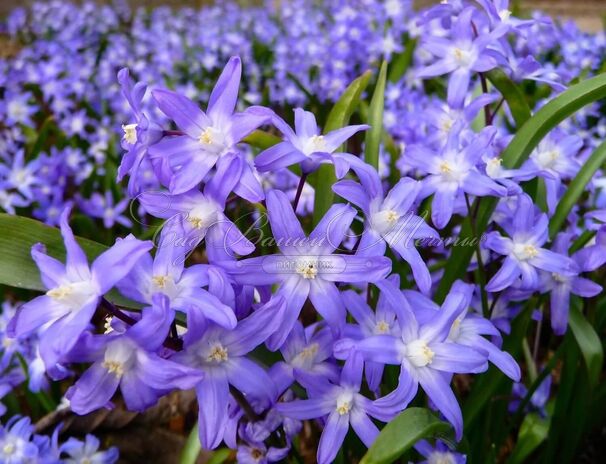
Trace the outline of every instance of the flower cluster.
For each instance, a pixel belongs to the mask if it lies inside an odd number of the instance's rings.
[[[113,447],[105,451],[99,451],[100,441],[92,435],[87,435],[84,442],[71,437],[59,446],[58,437],[60,427],[56,428],[51,437],[35,434],[34,427],[31,423],[29,418],[25,417],[13,416],[4,426],[0,426],[0,459],[7,464],[19,464],[27,462],[34,462],[54,464],[64,463],[68,464],[86,462],[100,464],[115,464],[118,459],[118,449]]]
[[[185,9],[173,17],[167,8],[145,13],[103,7],[104,19],[91,21],[91,4],[81,8],[82,18],[69,18],[57,3],[32,8],[33,22],[19,9],[6,24],[11,35],[36,44],[14,58],[15,70],[4,74],[3,123],[17,127],[3,134],[3,142],[16,154],[0,171],[5,186],[2,205],[9,211],[39,203],[38,217],[59,225],[66,252],[65,263],[48,254],[43,243],[30,249],[46,292],[16,307],[6,304],[1,317],[9,338],[2,355],[3,369],[22,376],[13,354],[28,360],[30,389],[43,388],[48,380],[70,382],[64,398],[77,415],[113,406],[118,393],[130,411],[144,411],[173,390],[196,390],[199,438],[204,449],[236,448],[238,462],[279,462],[300,445],[301,432],[318,434],[317,461],[322,464],[334,461],[350,429],[369,448],[383,426],[415,402],[426,403],[454,427],[456,441],[463,437],[463,419],[452,376],[482,374],[491,364],[516,383],[523,377],[518,363],[501,345],[520,304],[550,299],[549,318],[554,334],[565,334],[573,300],[596,296],[603,290],[590,276],[606,262],[604,198],[596,181],[554,236],[548,228],[560,201],[601,135],[604,119],[597,106],[551,132],[518,168],[504,167],[501,156],[512,137],[512,108],[486,79],[497,70],[513,81],[559,92],[584,69],[591,72],[600,66],[595,47],[563,51],[554,67],[540,57],[552,52],[549,40],[574,30],[556,27],[543,17],[523,20],[511,15],[506,1],[446,2],[413,16],[408,2],[386,1],[368,15],[343,0],[324,11],[302,1],[284,2],[277,10],[212,7],[203,14]],[[385,91],[384,141],[375,161],[361,155],[363,137],[376,121],[333,128],[318,107],[337,99],[350,81],[381,58],[399,60],[416,44],[408,70],[393,79]],[[0,450],[16,461],[45,452],[104,462],[116,460],[112,450],[97,458],[98,441],[89,436],[85,444],[33,438],[28,419],[17,419],[0,430]],[[112,228],[134,226],[124,214],[131,199],[135,233],[116,240],[92,261],[70,227],[72,207]],[[444,292],[439,286],[454,250],[443,237],[457,237],[468,220],[474,233],[475,259]],[[72,59],[82,61],[77,73],[58,60],[36,60],[65,43],[87,50],[86,37],[100,35],[106,37],[94,60],[84,51]],[[58,137],[53,153],[26,156],[28,130],[46,110],[62,117],[48,119],[45,137]],[[415,449],[430,462],[465,460],[442,443],[419,442]],[[327,172],[337,180],[329,186],[336,199],[325,208],[318,192]],[[483,229],[474,231],[482,200],[497,205]],[[121,155],[116,166],[106,160],[115,133],[120,134]],[[81,106],[83,97],[99,86],[105,96]],[[212,88],[192,76],[212,76],[224,64]],[[36,83],[31,94],[18,91],[22,82]],[[9,390],[23,379],[5,380]],[[524,395],[524,384],[516,384],[517,396]],[[49,44],[40,37],[55,35]],[[332,61],[323,67],[328,50]]]

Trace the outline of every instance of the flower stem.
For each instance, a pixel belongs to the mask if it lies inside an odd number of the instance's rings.
[[[485,270],[481,253],[480,244],[479,239],[475,245],[478,265],[477,278],[481,293],[482,308],[484,317],[489,317],[490,309],[489,311],[487,295],[485,288]],[[474,238],[478,238],[475,222],[475,216],[472,212],[469,196],[465,192],[465,199],[469,215],[469,219],[472,232]]]
[[[302,173],[300,179],[295,196],[294,200],[293,209],[296,212],[298,205],[307,177],[307,173]]]
[[[196,464],[199,454],[201,450],[201,445],[198,434],[199,430],[198,423],[196,423],[194,427],[193,427],[181,452],[179,460],[179,464]]]

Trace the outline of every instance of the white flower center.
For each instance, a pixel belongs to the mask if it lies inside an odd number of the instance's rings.
[[[310,368],[313,364],[314,359],[319,350],[319,343],[312,343],[295,356],[291,362],[291,365],[301,368]]]
[[[228,350],[224,346],[219,343],[212,346],[206,358],[206,362],[222,363],[228,360]]]
[[[459,183],[464,177],[466,173],[461,171],[459,167],[452,164],[451,162],[445,160],[440,163],[438,167],[443,179],[448,182],[454,182]]]
[[[549,150],[543,150],[536,153],[534,157],[536,162],[541,168],[545,169],[549,169],[554,167],[561,155],[560,150],[556,147]]]
[[[134,123],[132,124],[122,125],[122,128],[124,132],[124,140],[128,143],[132,145],[133,145],[138,142],[136,141],[138,140],[137,135],[136,128],[137,130],[137,125],[138,124]]]
[[[13,100],[8,103],[7,108],[7,112],[10,117],[14,120],[18,122],[24,122],[27,116],[28,111],[27,110],[27,106],[16,100]]]
[[[513,248],[513,255],[520,261],[526,261],[530,259],[534,258],[539,254],[538,249],[534,245],[530,244],[516,243]]]
[[[123,338],[122,339],[109,343],[105,351],[104,360],[101,365],[110,373],[120,377],[134,365],[136,349],[131,342]]]
[[[348,391],[344,391],[338,395],[336,402],[336,410],[340,415],[344,415],[349,413],[353,406],[354,397],[353,399],[353,393]]]
[[[512,14],[513,13],[509,10],[507,9],[503,9],[498,12],[498,16],[500,17],[501,21],[506,22],[509,20]]]
[[[388,210],[383,210],[373,214],[371,217],[371,222],[373,229],[382,234],[386,233],[393,229],[396,224],[400,218],[400,215],[395,211],[390,209]]]
[[[88,281],[80,281],[82,282],[77,282],[65,284],[47,291],[46,295],[58,302],[68,307],[72,312],[80,309],[90,300],[94,297],[97,296],[92,282]]]
[[[198,203],[187,215],[187,220],[194,229],[202,229],[207,228],[214,224],[217,220],[218,210],[216,205],[209,201]]]
[[[19,169],[15,171],[14,170],[11,176],[11,180],[18,186],[22,186],[24,184],[30,183],[29,175],[29,171],[26,169]]]
[[[327,150],[326,146],[326,142],[323,135],[313,135],[305,141],[301,150],[305,155],[309,156],[313,153],[318,152],[324,152]]]
[[[569,280],[569,278],[560,274],[556,273],[552,273],[552,276],[553,280],[559,283],[567,283]]]
[[[9,442],[5,444],[2,449],[3,453],[5,456],[9,456],[14,454],[16,450],[16,447],[14,443],[10,442]]]
[[[172,276],[168,275],[154,275],[152,278],[152,289],[150,295],[158,292],[165,294],[169,299],[175,298],[179,292],[179,290]]]
[[[451,454],[453,453],[445,452],[434,451],[430,455],[427,460],[428,464],[456,464],[455,457]]]
[[[374,333],[378,335],[382,334],[386,334],[390,332],[390,325],[385,321],[381,321],[377,322],[374,329]]]
[[[425,340],[419,339],[406,345],[406,356],[409,361],[416,367],[423,367],[431,363],[434,356],[434,352],[430,349]]]
[[[296,272],[300,275],[305,279],[315,279],[318,273],[318,265],[317,260],[312,259],[308,257],[299,260],[297,264]]]
[[[225,136],[221,131],[211,126],[207,126],[204,130],[199,137],[199,143],[203,146],[205,150],[218,155],[224,151],[226,147],[226,143]]]
[[[486,164],[486,173],[492,178],[498,177],[500,174],[502,169],[501,167],[502,163],[502,159],[498,157],[496,157],[488,160]]]
[[[473,55],[471,51],[458,47],[453,47],[452,52],[452,57],[458,66],[462,68],[466,68],[470,67],[473,62]]]

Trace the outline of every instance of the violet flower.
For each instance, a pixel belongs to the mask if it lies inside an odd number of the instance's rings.
[[[35,443],[30,441],[34,432],[34,428],[28,417],[13,416],[4,426],[0,426],[0,461],[6,464],[21,464],[30,460],[34,461],[38,458],[39,450]]]
[[[43,244],[37,244],[32,247],[32,257],[40,269],[42,282],[48,290],[46,294],[22,305],[8,327],[10,335],[16,337],[25,337],[39,330],[41,355],[48,370],[53,368],[76,343],[80,334],[86,329],[102,296],[106,293],[133,268],[136,263],[152,246],[152,242],[136,240],[132,235],[118,241],[109,249],[96,258],[90,267],[85,254],[75,239],[68,222],[70,210],[66,209],[61,216],[61,231],[67,253],[65,265],[45,253]]]
[[[437,232],[426,224],[423,218],[413,213],[413,205],[421,188],[421,183],[409,178],[403,178],[384,196],[380,179],[375,169],[368,165],[360,166],[356,163],[353,167],[361,181],[361,185],[348,179],[333,184],[333,191],[358,207],[363,211],[366,218],[366,226],[357,249],[359,254],[367,256],[384,255],[387,244],[391,248],[411,266],[415,282],[424,293],[429,293],[432,282],[430,273],[420,254],[414,246],[414,240],[421,238],[439,238]]]
[[[171,309],[183,311],[189,316],[196,312],[224,327],[234,327],[237,321],[232,307],[235,303],[234,292],[221,269],[211,266],[200,264],[185,268],[184,263],[190,248],[178,242],[173,242],[163,233],[154,258],[145,253],[125,278],[118,282],[117,286],[121,293],[137,302],[151,304],[156,293],[161,293],[169,298]],[[208,290],[203,289],[202,286],[208,286]]]
[[[231,385],[245,394],[264,397],[270,400],[275,397],[275,388],[274,384],[263,368],[245,356],[265,340],[268,336],[276,330],[280,322],[284,305],[284,299],[277,296],[242,320],[238,324],[233,330],[228,330],[203,319],[193,312],[188,319],[188,330],[184,337],[184,350],[174,355],[173,360],[192,367],[204,373],[204,378],[196,387],[199,404],[199,436],[203,449],[214,449],[222,442],[228,421],[229,385]]]
[[[140,170],[150,146],[160,140],[162,136],[162,128],[156,123],[150,120],[142,110],[142,102],[147,90],[146,84],[139,82],[134,85],[127,68],[123,68],[118,73],[118,81],[121,87],[122,94],[133,111],[135,122],[121,125],[124,132],[121,143],[123,149],[128,151],[123,157],[118,170],[117,180],[120,181],[126,174],[130,175],[128,186],[129,195],[133,196],[140,190]]]
[[[498,184],[489,177],[481,173],[477,168],[484,151],[488,148],[495,134],[495,129],[488,127],[461,147],[460,129],[453,128],[446,143],[438,154],[421,145],[412,145],[407,148],[406,155],[409,164],[429,174],[422,182],[423,187],[419,197],[423,198],[433,193],[432,210],[431,214],[434,225],[439,229],[445,227],[451,219],[454,209],[455,200],[461,193],[465,193],[476,196],[504,196],[507,192],[506,188]]]
[[[118,448],[112,447],[103,451],[99,450],[100,444],[99,439],[88,433],[83,442],[72,437],[62,444],[60,448],[62,453],[66,454],[70,457],[63,460],[66,464],[79,464],[88,462],[91,464],[113,464],[118,461],[119,455]]]
[[[234,154],[227,154],[215,174],[204,187],[203,193],[195,189],[179,195],[170,195],[164,192],[145,192],[139,195],[138,199],[147,212],[154,216],[168,220],[164,227],[170,229],[176,225],[182,230],[183,234],[194,239],[198,244],[206,237],[206,251],[210,261],[216,261],[226,259],[236,253],[240,255],[247,255],[254,251],[255,247],[239,230],[236,225],[224,214],[227,197],[238,183],[241,176],[243,160]]]
[[[391,262],[387,257],[350,255],[334,253],[345,236],[356,213],[350,205],[333,205],[307,238],[304,234],[302,228],[285,194],[277,190],[270,190],[267,195],[267,211],[274,238],[281,253],[236,261],[220,263],[238,284],[260,286],[276,283],[281,283],[277,293],[285,298],[287,306],[282,323],[269,342],[270,349],[276,349],[280,347],[292,329],[308,296],[316,309],[327,321],[330,327],[337,333],[345,321],[345,311],[335,282],[373,282],[385,277],[390,270]]]
[[[540,289],[550,293],[551,326],[556,335],[562,335],[566,332],[570,307],[570,294],[577,295],[587,298],[591,298],[601,293],[603,287],[586,278],[576,275],[564,275],[553,272],[542,272],[540,278]],[[566,233],[561,233],[555,239],[552,247],[553,251],[564,256],[568,256],[568,250],[571,246],[572,234]],[[586,266],[592,262],[587,259],[587,254],[581,250],[572,256],[578,267],[579,272],[594,270]]]
[[[297,107],[294,111],[295,115],[295,132],[291,129],[289,125],[276,115],[273,116],[273,122],[279,130],[284,134],[285,140],[261,152],[255,159],[255,165],[260,172],[273,171],[300,163],[302,172],[308,174],[316,170],[321,163],[330,162],[334,164],[338,179],[344,176],[349,167],[346,154],[334,153],[344,142],[357,132],[368,129],[369,125],[354,125],[334,130],[321,136],[314,114]]]
[[[144,308],[141,320],[120,334],[111,332],[107,335],[85,337],[76,349],[72,359],[82,362],[94,362],[74,385],[67,390],[66,397],[70,402],[70,408],[78,414],[86,414],[107,405],[117,389],[120,389],[128,410],[142,411],[154,404],[158,398],[168,391],[176,388],[186,390],[194,387],[203,377],[200,372],[191,368],[160,357],[155,353],[162,345],[168,334],[173,319],[167,296],[156,294],[151,307]]]
[[[380,432],[368,415],[386,421],[399,412],[398,407],[389,412],[383,409],[375,407],[372,401],[360,394],[362,380],[363,362],[362,356],[353,351],[347,359],[338,384],[333,384],[326,382],[319,382],[315,385],[313,394],[309,399],[277,404],[277,408],[280,413],[289,417],[302,420],[321,418],[325,418],[325,424],[320,438],[317,455],[317,463],[326,464],[333,462],[342,444],[349,429],[350,425],[365,446],[370,447]]]
[[[459,281],[455,283],[436,317],[422,325],[418,321],[405,297],[393,283],[387,280],[375,284],[385,293],[397,315],[398,326],[394,333],[374,335],[361,340],[343,339],[335,344],[335,358],[344,359],[354,350],[363,354],[365,360],[401,366],[398,387],[391,393],[376,401],[377,405],[388,406],[398,404],[403,410],[416,394],[419,384],[436,407],[454,427],[458,440],[462,435],[463,419],[457,400],[449,386],[445,374],[458,373],[477,373],[485,371],[488,367],[486,354],[470,347],[448,341],[448,336],[454,321],[466,310],[470,303],[473,287]]]
[[[312,385],[319,379],[328,379],[335,382],[339,375],[338,367],[334,362],[330,362],[334,340],[331,329],[321,322],[305,327],[297,320],[291,332],[280,349],[285,361],[275,363],[271,369],[271,375],[278,387],[279,392],[284,392],[295,380],[302,385]]]
[[[199,184],[216,164],[221,162],[222,156],[234,151],[237,143],[256,128],[269,121],[272,112],[264,108],[254,106],[241,113],[233,113],[236,105],[241,73],[241,60],[237,57],[232,57],[221,74],[210,96],[207,113],[202,112],[195,103],[180,94],[167,90],[154,90],[152,94],[159,108],[176,123],[183,134],[164,138],[150,149],[151,158],[164,158],[172,171],[169,187],[172,194],[185,193]],[[258,183],[249,165],[245,164],[236,193],[251,201],[259,201],[263,196]],[[245,190],[252,190],[249,195]]]
[[[521,277],[521,289],[538,289],[539,279],[538,269],[563,276],[573,276],[577,274],[579,269],[576,263],[567,256],[542,248],[548,238],[548,218],[546,214],[535,214],[535,206],[529,196],[522,193],[518,198],[517,208],[511,223],[501,224],[510,238],[501,235],[496,231],[488,233],[483,246],[505,257],[502,266],[486,285],[486,290],[490,292],[500,291],[514,284],[519,277]]]
[[[466,7],[452,23],[451,39],[435,36],[426,37],[422,47],[438,57],[438,61],[424,68],[417,70],[416,76],[424,78],[450,74],[448,85],[448,103],[455,108],[461,107],[466,97],[473,72],[486,72],[496,67],[498,63],[494,56],[495,51],[488,48],[493,42],[507,32],[507,28],[497,28],[491,32],[476,34],[472,21],[472,16],[477,10],[473,7]]]
[[[501,334],[492,322],[470,311],[463,311],[453,322],[448,334],[447,341],[470,347],[479,352],[485,352],[489,361],[497,366],[503,373],[516,382],[520,380],[521,373],[519,365],[510,354],[499,349],[493,342],[501,343]],[[418,322],[422,325],[427,323],[439,316],[440,307],[431,300],[423,295],[412,291],[404,291],[404,295],[414,310]],[[484,336],[491,336],[493,341],[484,338]]]

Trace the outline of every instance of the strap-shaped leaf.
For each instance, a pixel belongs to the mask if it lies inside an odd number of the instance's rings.
[[[519,167],[528,157],[532,151],[547,134],[561,122],[585,106],[602,98],[606,97],[606,72],[591,79],[579,83],[571,87],[545,105],[520,128],[502,155],[503,163],[506,167],[513,168]],[[440,282],[436,296],[438,302],[442,301],[456,279],[460,278],[465,274],[474,251],[474,247],[454,247],[452,251],[443,276]],[[477,231],[485,230],[499,199],[490,196],[475,200],[480,202],[477,209],[478,213],[475,219]],[[462,238],[472,236],[472,231],[468,221],[464,221],[460,234]]]
[[[387,70],[387,62],[383,61],[380,70],[375,89],[370,104],[368,116],[368,123],[371,127],[366,131],[365,146],[365,162],[378,169],[379,155],[379,151],[383,130],[384,93],[385,93]]]
[[[571,182],[566,191],[558,203],[555,211],[549,223],[549,232],[552,239],[566,222],[566,219],[572,208],[577,202],[585,190],[586,185],[590,182],[593,176],[596,172],[606,161],[606,141],[599,146],[595,150]]]
[[[451,440],[450,435],[452,431],[449,424],[440,420],[429,409],[414,407],[405,410],[383,428],[376,440],[361,461],[361,464],[389,464],[393,462],[414,446],[419,440],[439,437]]]
[[[547,437],[549,426],[549,421],[533,413],[526,416],[520,428],[516,445],[512,453],[507,461],[507,464],[523,464],[530,455]]]
[[[580,350],[586,366],[590,385],[595,388],[599,381],[603,363],[603,349],[601,341],[594,328],[585,318],[578,307],[572,303],[570,310],[569,317],[569,325],[575,340]]]
[[[361,95],[367,86],[371,75],[371,71],[367,71],[351,83],[333,107],[328,117],[324,130],[325,133],[341,128],[348,124],[351,116],[359,103]],[[315,197],[313,221],[316,225],[333,203],[334,194],[332,190],[332,186],[336,180],[334,172],[334,166],[323,164],[313,176],[311,183],[315,188]]]
[[[31,256],[31,247],[38,242],[44,244],[49,255],[63,262],[65,261],[65,249],[59,229],[51,227],[33,219],[0,213],[0,257],[0,284],[25,289],[41,291],[46,290],[39,277],[39,270]],[[108,247],[100,243],[80,237],[75,237],[82,248],[90,262],[107,249]],[[112,291],[108,296],[109,300],[117,304],[133,308],[139,306]]]
[[[485,74],[487,77],[494,86],[500,92],[507,103],[514,120],[517,127],[521,127],[531,116],[531,111],[525,98],[524,95],[518,86],[501,70],[497,68]]]

